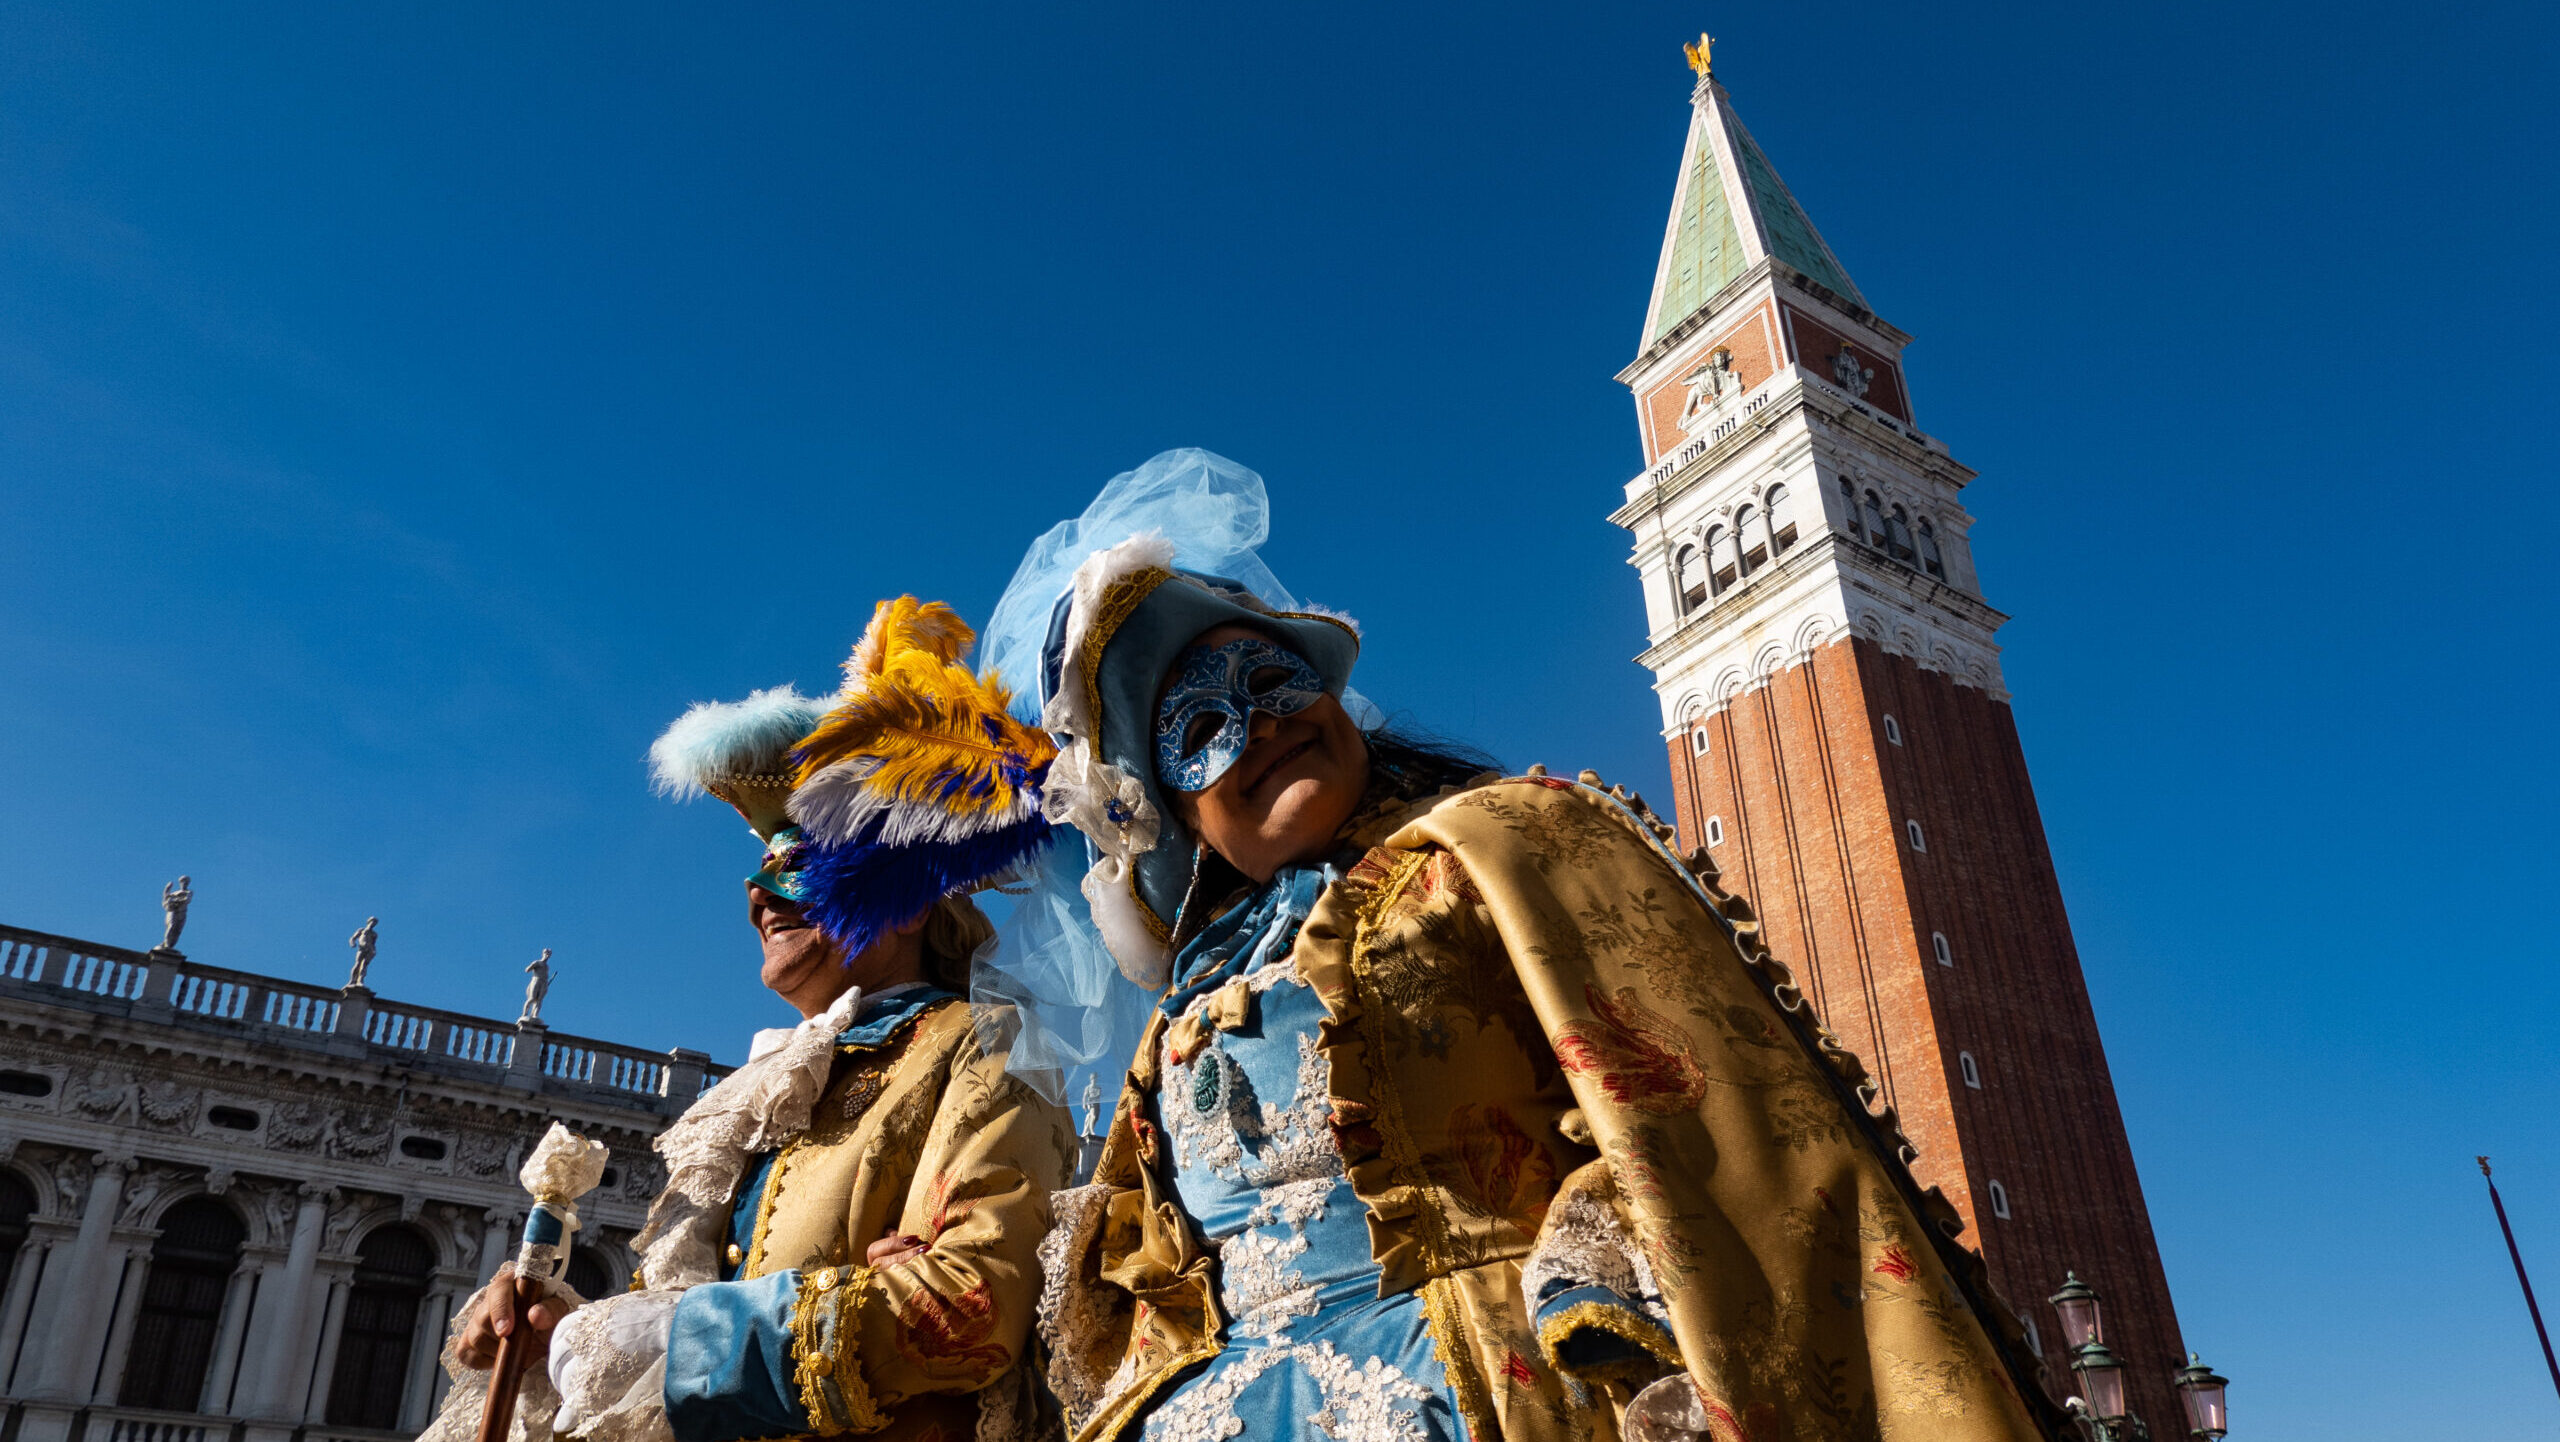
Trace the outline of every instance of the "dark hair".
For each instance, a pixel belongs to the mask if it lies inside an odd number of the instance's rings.
[[[1424,728],[1403,712],[1389,717],[1375,729],[1365,732],[1373,774],[1407,795],[1419,797],[1449,786],[1458,785],[1489,772],[1500,773],[1504,768],[1498,759],[1477,747]]]

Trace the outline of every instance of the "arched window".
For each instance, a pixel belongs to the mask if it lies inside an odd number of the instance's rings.
[[[246,1227],[228,1205],[208,1196],[181,1200],[162,1217],[160,1237],[153,1244],[131,1346],[119,1391],[120,1405],[167,1411],[197,1411],[215,1343],[223,1300],[246,1237]]]
[[[1787,511],[1788,490],[1782,485],[1773,485],[1763,498],[1766,514],[1766,523],[1770,536],[1770,552],[1773,557],[1783,555],[1796,543],[1797,527]]]
[[[1925,572],[1943,580],[1946,574],[1931,522],[1925,515],[1917,521],[1916,528],[1919,557]]]
[[[2008,1194],[2003,1184],[1995,1179],[1989,1182],[1988,1189],[1992,1212],[1997,1218],[2010,1219],[2012,1214]]]
[[[359,1243],[357,1266],[345,1310],[325,1419],[329,1425],[389,1430],[398,1428],[414,1332],[434,1261],[433,1247],[424,1236],[408,1226],[396,1224],[377,1228]]]
[[[1888,525],[1891,552],[1898,559],[1906,561],[1913,560],[1916,554],[1913,546],[1906,513],[1901,507],[1897,506],[1892,510]]]
[[[0,1170],[0,1297],[7,1296],[8,1284],[18,1254],[30,1233],[30,1220],[38,1206],[34,1190],[14,1173]]]
[[[1962,1050],[1959,1054],[1960,1071],[1965,1085],[1972,1089],[1982,1089],[1982,1082],[1979,1067],[1972,1053]]]
[[[1865,493],[1864,508],[1866,538],[1869,544],[1881,548],[1887,544],[1887,529],[1881,501],[1876,492],[1871,490]]]
[[[1925,852],[1927,849],[1924,832],[1920,822],[1915,819],[1906,821],[1906,836],[1911,849],[1917,852]]]
[[[1711,528],[1706,532],[1707,564],[1711,568],[1710,587],[1713,594],[1721,595],[1735,583],[1736,572],[1733,560],[1731,534],[1720,526]]]
[[[1699,550],[1685,546],[1678,551],[1675,563],[1675,579],[1683,613],[1704,603],[1708,595],[1705,570]]]
[[[1950,967],[1954,965],[1951,944],[1943,932],[1932,931],[1931,935],[1933,952],[1938,965]]]
[[[1706,756],[1711,748],[1710,734],[1701,718],[1691,721],[1690,738],[1690,748],[1694,756]]]
[[[1720,845],[1724,838],[1724,828],[1720,816],[1710,816],[1705,823],[1705,832],[1707,845],[1712,846]]]
[[[1843,519],[1842,530],[1853,539],[1865,539],[1859,517],[1859,508],[1855,488],[1850,480],[1843,478],[1838,483],[1841,499]]]
[[[590,1301],[599,1300],[613,1293],[613,1285],[607,1268],[588,1247],[575,1247],[563,1278],[571,1289]]]
[[[1882,727],[1885,737],[1890,744],[1898,746],[1903,745],[1903,735],[1897,720],[1891,713],[1884,713],[1882,717]]]
[[[1757,523],[1760,513],[1747,504],[1738,510],[1735,517],[1736,543],[1740,551],[1740,573],[1746,577],[1755,573],[1768,559],[1768,548],[1765,529]]]

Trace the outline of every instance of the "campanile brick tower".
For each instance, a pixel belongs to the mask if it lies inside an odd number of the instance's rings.
[[[1829,1026],[1868,1062],[1921,1156],[1915,1170],[1954,1202],[2003,1293],[2031,1322],[2057,1398],[2070,1390],[2066,1351],[2045,1298],[2074,1270],[2107,1298],[2107,1342],[2124,1360],[2135,1406],[2158,1438],[2184,1431],[2170,1376],[2186,1357],[2002,678],[1994,634],[2005,617],[1982,599],[1958,494],[1974,474],[1916,425],[1900,356],[1910,337],[1876,316],[1703,67],[1638,357],[1618,378],[1633,389],[1647,466],[1612,519],[1633,533],[1651,635],[1640,660],[1655,672],[1684,842],[1704,846],[1759,913],[1772,951],[1795,964]]]

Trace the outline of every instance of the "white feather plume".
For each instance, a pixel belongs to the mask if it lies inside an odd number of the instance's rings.
[[[651,746],[649,756],[654,785],[661,793],[685,800],[708,793],[710,784],[731,776],[788,773],[787,752],[814,728],[826,709],[824,703],[800,695],[792,685],[755,690],[744,701],[697,703],[682,714]]]

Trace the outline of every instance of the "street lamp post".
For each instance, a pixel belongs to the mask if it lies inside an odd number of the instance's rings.
[[[2103,1342],[2103,1306],[2097,1291],[2068,1272],[2064,1286],[2048,1299],[2062,1321],[2064,1342],[2078,1392],[2064,1403],[2092,1442],[2148,1442],[2148,1427],[2128,1404],[2122,1361]],[[2202,1365],[2191,1352],[2189,1365],[2173,1374],[2190,1437],[2212,1442],[2226,1435],[2227,1421],[2224,1398],[2227,1381]]]
[[[2186,1414],[2190,1435],[2197,1438],[2220,1439],[2226,1435],[2225,1379],[2217,1375],[2191,1352],[2189,1364],[2175,1373],[2175,1382]]]

